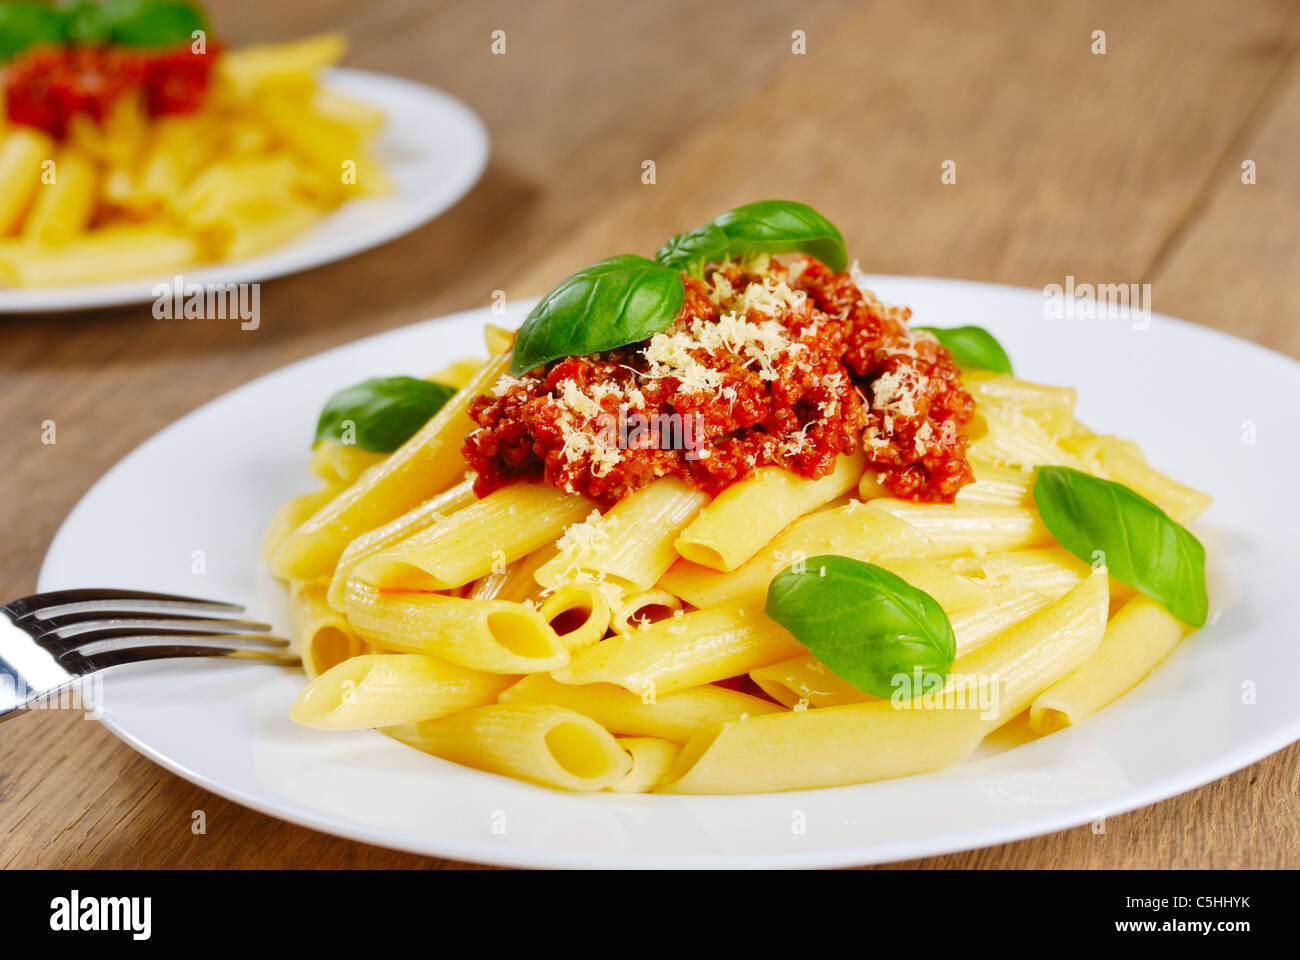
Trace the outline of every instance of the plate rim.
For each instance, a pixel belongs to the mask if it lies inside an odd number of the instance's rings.
[[[921,837],[763,854],[717,852],[646,856],[576,851],[559,854],[552,850],[497,846],[485,841],[459,838],[451,835],[413,836],[366,824],[347,815],[320,814],[288,801],[278,804],[238,787],[219,782],[170,758],[119,725],[107,712],[100,719],[116,737],[168,771],[217,795],[268,816],[334,836],[423,856],[502,866],[532,868],[667,868],[736,867],[813,868],[887,863],[985,848],[1069,829],[1101,816],[1115,816],[1158,803],[1214,782],[1263,759],[1300,740],[1299,711],[1286,722],[1275,725],[1271,733],[1135,789],[1122,791],[1123,800],[1092,799],[979,828],[979,840],[958,840],[952,833],[932,832]],[[387,330],[378,331],[298,359],[246,381],[194,407],[141,442],[102,473],[71,508],[48,545],[38,576],[38,589],[45,589],[50,556],[75,517],[107,480],[137,454],[176,431],[209,406],[302,364],[431,324],[492,317],[491,307],[483,306],[427,318]],[[1214,328],[1154,312],[1151,318],[1186,335],[1231,343],[1273,363],[1279,360],[1300,373],[1300,361],[1283,353]],[[866,283],[920,283],[956,287],[978,287],[1022,296],[1042,293],[1035,288],[954,278],[893,274],[865,274]],[[511,302],[516,310],[524,310],[537,298],[520,298]],[[1053,736],[1071,739],[1079,735],[1079,728],[1069,728]],[[737,801],[731,795],[701,799],[719,804]],[[852,786],[819,790],[847,790]]]

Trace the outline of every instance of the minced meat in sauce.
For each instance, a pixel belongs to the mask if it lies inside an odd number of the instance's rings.
[[[776,259],[762,256],[710,266],[703,280],[684,273],[685,301],[672,326],[649,340],[592,356],[561,358],[518,379],[503,376],[491,392],[473,400],[469,413],[479,427],[467,440],[462,453],[477,475],[475,489],[480,497],[517,479],[539,479],[609,505],[664,476],[677,476],[713,495],[762,466],[773,464],[814,480],[831,472],[838,456],[861,447],[881,484],[897,498],[946,503],[973,477],[966,458],[965,426],[973,417],[974,401],[961,385],[959,371],[950,354],[931,334],[907,329],[910,309],[884,306],[847,273],[835,273],[810,256]]]

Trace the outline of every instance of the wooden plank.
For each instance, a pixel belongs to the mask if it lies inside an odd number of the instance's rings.
[[[1268,97],[1258,128],[1244,132],[1228,146],[1206,185],[1204,201],[1182,231],[1178,231],[1152,270],[1152,297],[1154,309],[1248,338],[1300,358],[1300,246],[1295,219],[1300,208],[1300,58],[1293,46],[1275,97]],[[1255,184],[1243,183],[1245,162],[1254,163]]]

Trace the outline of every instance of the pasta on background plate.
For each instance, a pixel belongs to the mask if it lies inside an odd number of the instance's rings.
[[[49,287],[110,281],[133,276],[165,275],[200,264],[255,257],[282,246],[350,198],[387,193],[391,188],[369,146],[384,123],[384,114],[331,92],[319,82],[320,71],[342,59],[347,43],[340,34],[326,34],[288,43],[228,50],[212,35],[206,12],[185,0],[142,0],[128,4],[86,2],[62,8],[0,1],[0,287]]]
[[[373,728],[443,759],[545,785],[583,791],[741,793],[817,788],[916,774],[963,761],[991,731],[1024,714],[1037,735],[1080,722],[1134,686],[1207,614],[1203,548],[1185,528],[1210,499],[1153,470],[1133,443],[1091,431],[1074,418],[1075,390],[1016,378],[1004,348],[981,328],[923,329],[863,288],[837,229],[809,206],[766,200],[730,211],[669,241],[654,258],[614,256],[572,275],[536,306],[516,336],[489,326],[487,361],[456,364],[431,376],[372,379],[337,392],[322,411],[311,465],[325,487],[290,501],[271,524],[264,555],[273,573],[291,584],[296,640],[311,681],[290,711],[294,721],[325,730]]]

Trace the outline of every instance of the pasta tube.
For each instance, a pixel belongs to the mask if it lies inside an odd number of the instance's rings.
[[[632,766],[625,776],[607,789],[617,793],[643,793],[651,791],[661,783],[680,751],[679,745],[666,740],[651,738],[618,738],[617,743],[631,756]]]
[[[294,583],[291,592],[290,613],[296,645],[303,667],[309,678],[314,678],[346,660],[362,653],[360,638],[344,616],[330,607],[325,598],[325,585],[318,583]]]
[[[61,244],[84,232],[91,221],[94,210],[98,176],[94,164],[80,152],[67,148],[57,155],[54,180],[39,189],[23,227],[23,238],[48,246]]]
[[[853,501],[844,506],[820,511],[799,519],[744,565],[728,573],[721,573],[686,560],[678,561],[660,580],[660,586],[694,606],[709,607],[725,603],[729,606],[761,605],[772,576],[802,558],[827,553],[833,553],[871,562],[887,557],[943,555],[943,550],[914,526],[882,510],[870,510],[867,504]]]
[[[349,582],[345,604],[348,619],[362,637],[385,650],[434,655],[460,665],[489,672],[522,674],[561,667],[569,662],[569,652],[540,613],[524,605],[502,601],[478,601],[430,593],[399,591],[382,591],[355,579]]]
[[[328,730],[343,730],[393,726],[441,717],[470,708],[491,703],[515,678],[464,668],[430,656],[406,654],[368,654],[350,658],[316,677],[301,693],[290,709],[290,718],[301,725]]]
[[[537,581],[547,587],[555,587],[572,579],[575,574],[607,579],[636,590],[646,590],[655,584],[677,558],[672,541],[696,516],[708,500],[708,496],[676,477],[664,477],[617,503],[604,515],[588,519],[591,537],[568,537],[557,556],[537,571]]]
[[[695,794],[751,793],[828,787],[923,773],[959,762],[970,755],[983,737],[983,719],[975,709],[900,710],[889,700],[780,713],[724,723],[700,733],[685,745],[660,792]]]
[[[1010,551],[1051,544],[1054,540],[1034,508],[978,504],[931,504],[889,499],[877,499],[868,502],[864,509],[883,511],[913,526],[942,552],[951,553]]]
[[[652,624],[642,629],[614,636],[579,655],[566,667],[552,670],[552,676],[564,684],[614,683],[637,694],[658,696],[677,690],[744,674],[758,667],[788,659],[806,651],[787,631],[760,611],[726,607],[699,610]]]
[[[1111,620],[1095,653],[1076,669],[1037,696],[1030,707],[1030,727],[1035,733],[1045,734],[1079,722],[1107,705],[1131,689],[1171,652],[1187,631],[1187,627],[1148,597],[1138,595],[1127,602]]]
[[[597,791],[615,785],[632,769],[632,758],[605,729],[592,720],[570,710],[545,704],[507,703],[474,708],[439,719],[385,729],[389,735],[416,748],[452,762],[537,783],[579,791]]]
[[[584,582],[564,585],[548,596],[538,611],[573,655],[593,646],[603,638],[610,625],[612,613],[605,589],[595,583]]]
[[[287,501],[279,508],[268,526],[262,546],[262,560],[267,563],[281,542],[297,527],[337,493],[338,487],[327,487],[321,490],[296,496]]]
[[[285,579],[313,579],[327,574],[335,566],[348,543],[359,536],[395,519],[452,484],[465,469],[458,449],[474,426],[466,411],[473,398],[488,390],[509,367],[509,354],[504,354],[489,361],[462,390],[455,394],[427,424],[381,464],[374,467],[317,512],[282,543],[272,560],[273,572]]]
[[[762,467],[749,479],[732,484],[701,510],[675,541],[676,552],[690,561],[715,570],[729,572],[749,560],[786,526],[800,516],[833,500],[856,487],[865,467],[865,455],[860,451],[840,456],[832,473],[818,480],[810,480],[776,466]]]
[[[595,507],[591,501],[542,483],[519,483],[500,489],[358,564],[353,575],[371,584],[387,588],[420,589],[447,589],[462,586],[555,540],[568,525],[578,522]]]
[[[624,599],[615,610],[610,626],[615,633],[624,633],[673,616],[676,611],[682,608],[681,600],[662,589],[654,589]]]
[[[718,722],[781,712],[781,707],[766,700],[723,687],[707,684],[652,698],[640,696],[613,684],[601,683],[574,685],[560,683],[545,674],[532,674],[501,693],[500,702],[532,702],[564,707],[590,717],[603,727],[617,734],[659,738],[683,744],[703,728]]]
[[[986,720],[986,732],[991,732],[1022,711],[1044,690],[1083,664],[1097,648],[1106,626],[1108,610],[1108,578],[1104,568],[1094,573],[1059,600],[1011,627],[971,653],[958,657],[950,673],[956,679],[948,685],[954,689],[961,687],[972,693],[975,684],[996,684],[996,708]]]
[[[472,481],[467,480],[433,497],[387,524],[361,535],[347,545],[333,572],[327,598],[332,607],[339,610],[344,610],[347,583],[357,565],[365,559],[378,553],[437,522],[448,514],[460,509],[474,501]]]
[[[48,136],[36,130],[25,128],[8,129],[0,137],[0,237],[14,232],[40,184],[43,163],[53,157],[53,142]]]

